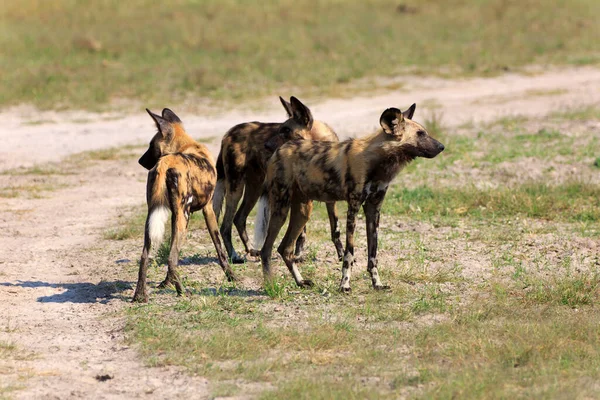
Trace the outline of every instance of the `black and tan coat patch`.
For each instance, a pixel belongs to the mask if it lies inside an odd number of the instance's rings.
[[[289,117],[284,123],[272,123],[250,122],[234,126],[223,137],[217,163],[218,178],[214,204],[215,213],[218,219],[224,196],[225,198],[225,212],[220,230],[229,256],[234,263],[240,263],[245,260],[237,254],[232,243],[232,225],[235,225],[245,248],[245,252],[257,257],[258,252],[251,248],[246,227],[246,223],[248,216],[260,197],[265,176],[267,162],[275,150],[284,143],[293,139],[305,139],[323,141],[338,141],[338,137],[330,127],[319,121],[314,121],[310,110],[293,96],[289,103],[279,97]],[[343,256],[343,247],[341,242],[334,202],[328,202],[327,207],[331,228],[331,236],[339,257]],[[305,236],[304,230],[296,244],[295,255],[298,256],[302,252]],[[238,209],[240,198],[242,202]]]
[[[154,136],[146,153],[140,158],[139,163],[148,170],[147,193],[148,214],[145,226],[144,245],[140,265],[138,280],[133,301],[146,302],[148,298],[146,286],[147,269],[151,245],[157,246],[163,238],[165,221],[171,212],[171,244],[166,278],[158,287],[164,287],[173,284],[180,296],[183,290],[176,268],[178,261],[180,248],[184,239],[191,213],[202,210],[210,236],[216,249],[219,263],[230,281],[235,279],[222,247],[216,219],[212,205],[212,199],[217,178],[213,158],[205,146],[196,142],[185,132],[181,121],[170,109],[164,109],[161,116],[148,112],[155,122],[159,132]]]
[[[326,201],[348,201],[346,246],[343,258],[341,290],[350,292],[350,274],[354,261],[354,233],[357,213],[362,205],[366,216],[368,251],[368,268],[374,289],[388,288],[380,282],[377,265],[377,238],[381,206],[389,184],[402,168],[417,157],[433,158],[443,150],[444,146],[429,135],[423,126],[411,120],[417,105],[413,104],[406,112],[391,107],[382,113],[380,120],[381,129],[374,134],[358,139],[352,139],[337,143],[300,140],[291,141],[281,146],[269,161],[265,183],[266,194],[261,197],[255,232],[256,246],[262,244],[261,257],[265,279],[272,279],[270,263],[273,244],[290,210],[290,220],[288,228],[278,250],[299,286],[309,286],[313,283],[303,279],[291,254],[297,238],[310,216],[313,200]]]

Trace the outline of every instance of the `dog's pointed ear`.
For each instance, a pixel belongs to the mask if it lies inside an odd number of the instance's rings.
[[[292,110],[292,117],[293,119],[307,127],[309,130],[312,129],[313,119],[311,111],[301,102],[293,96],[290,98],[290,102]]]
[[[279,99],[287,113],[289,118],[290,118],[293,116],[293,112],[291,104],[284,99],[280,96]]]
[[[167,137],[172,131],[171,123],[167,120],[161,116],[155,114],[148,109],[146,108],[147,113],[151,116],[155,123],[159,132],[164,136],[162,137]]]
[[[404,121],[404,115],[399,109],[395,108],[387,108],[382,114],[380,118],[380,124],[383,129],[386,133],[391,135],[395,133],[399,124]]]
[[[413,120],[412,119],[416,108],[416,103],[413,103],[407,110],[402,112],[404,118]]]
[[[180,123],[182,122],[180,118],[171,110],[167,108],[164,108],[162,112],[162,118],[172,123]]]

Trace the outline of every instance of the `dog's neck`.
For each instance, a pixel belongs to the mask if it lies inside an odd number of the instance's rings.
[[[369,165],[368,179],[379,180],[389,182],[407,165],[415,159],[412,149],[412,145],[398,140],[381,129],[377,132],[363,139],[365,145],[363,152],[368,165]]]

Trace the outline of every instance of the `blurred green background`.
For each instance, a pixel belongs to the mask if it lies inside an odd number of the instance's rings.
[[[134,99],[147,102],[168,97],[171,104],[198,97],[219,100],[247,100],[288,89],[299,95],[347,95],[355,79],[403,74],[484,75],[518,69],[526,65],[598,64],[600,60],[600,23],[600,0],[557,0],[551,1],[517,0],[311,0],[275,0],[262,2],[235,0],[172,0],[160,2],[145,0],[108,0],[88,1],[66,0],[20,0],[1,2],[0,7],[0,106],[28,102],[42,108],[105,108],[115,99]]]

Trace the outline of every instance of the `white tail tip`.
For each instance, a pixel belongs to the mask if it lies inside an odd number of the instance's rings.
[[[222,179],[217,181],[213,196],[213,209],[215,216],[218,222],[220,214],[225,193],[225,187],[224,180]]]
[[[148,225],[147,229],[151,240],[152,245],[157,246],[161,244],[164,234],[165,228],[165,224],[168,218],[169,214],[169,209],[165,206],[160,206],[151,210],[148,220]]]
[[[258,205],[258,209],[256,218],[255,222],[254,243],[254,249],[259,250],[261,249],[266,239],[270,216],[269,203],[269,199],[267,194],[263,194],[260,199]]]

